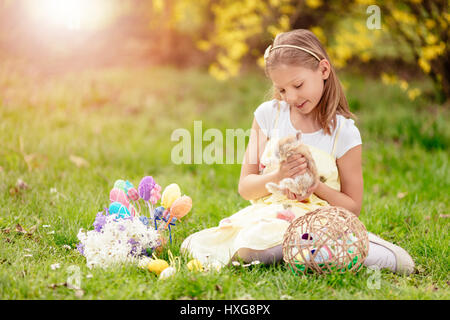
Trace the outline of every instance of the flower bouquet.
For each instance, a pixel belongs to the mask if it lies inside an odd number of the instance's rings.
[[[87,231],[80,229],[77,236],[80,242],[77,246],[78,251],[86,257],[88,268],[99,266],[104,268],[119,263],[139,263],[140,259],[149,256],[164,244],[165,240],[161,233],[168,228],[170,240],[172,242],[171,226],[174,226],[176,221],[188,213],[192,206],[192,199],[185,195],[183,197],[177,184],[171,184],[164,191],[161,197],[161,188],[150,175],[142,179],[137,190],[129,181],[117,180],[110,192],[110,205],[98,213],[93,224],[94,230]],[[142,200],[148,209],[148,217],[139,204]],[[161,206],[154,208],[160,198]]]

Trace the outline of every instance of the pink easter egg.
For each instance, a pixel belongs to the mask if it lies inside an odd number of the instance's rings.
[[[129,209],[131,216],[135,217],[137,215],[137,211],[135,207],[134,206],[130,204],[129,207]]]
[[[285,220],[289,222],[290,222],[295,218],[295,214],[291,211],[289,210],[286,210],[278,212],[276,217],[279,219]]]
[[[127,197],[127,196],[123,190],[117,188],[113,188],[110,192],[110,201],[113,202],[118,202],[127,207],[129,207],[129,201]]]
[[[137,201],[139,199],[139,195],[138,191],[134,188],[129,188],[127,194],[128,198],[134,201]]]

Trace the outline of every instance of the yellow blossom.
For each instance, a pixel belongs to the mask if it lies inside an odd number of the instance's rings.
[[[441,41],[440,43],[436,45],[432,45],[424,47],[422,47],[422,58],[428,61],[430,61],[437,57],[437,56],[442,55],[445,51],[445,43]]]
[[[411,89],[407,91],[408,97],[411,100],[415,100],[415,98],[419,96],[421,93],[420,89],[416,88],[412,89]]]
[[[426,19],[425,23],[425,27],[426,25],[427,29],[431,29],[435,27],[436,26],[436,22],[434,20],[430,19]]]
[[[161,13],[163,11],[164,7],[164,0],[153,0],[153,8],[156,12]]]
[[[214,63],[209,66],[209,73],[216,79],[220,81],[224,81],[228,79],[229,77],[229,76],[225,71],[221,70],[217,64],[218,63]]]
[[[417,22],[417,20],[415,16],[409,13],[402,10],[393,10],[392,13],[394,19],[405,24],[416,24]]]
[[[262,56],[258,58],[256,62],[257,62],[257,65],[263,69],[265,68],[265,61],[263,56]]]
[[[437,38],[434,34],[428,34],[426,38],[426,43],[431,45],[437,42],[438,39]]]
[[[313,32],[319,40],[320,42],[325,43],[326,43],[326,38],[322,28],[318,26],[315,26],[310,28],[311,32]]]
[[[429,73],[431,69],[431,67],[429,63],[424,59],[423,58],[419,58],[418,63],[419,65],[425,73]]]
[[[369,52],[364,52],[360,55],[360,59],[364,62],[368,62],[371,58],[371,56]]]
[[[203,40],[198,40],[196,44],[197,48],[201,50],[202,51],[206,51],[210,50],[211,46],[211,43],[207,41]]]
[[[323,4],[322,0],[306,0],[306,2],[305,2],[307,6],[313,9],[315,9],[323,5]]]
[[[404,91],[406,91],[407,90],[409,85],[408,84],[405,80],[400,80],[399,82],[400,88]]]
[[[280,7],[280,13],[283,14],[288,15],[292,15],[295,11],[296,8],[293,6],[289,4],[285,5],[284,5]]]
[[[394,84],[397,82],[397,79],[395,75],[390,75],[386,73],[383,72],[381,75],[381,79],[383,83],[387,85]]]

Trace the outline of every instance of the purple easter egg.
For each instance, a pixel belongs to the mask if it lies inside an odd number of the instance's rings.
[[[305,240],[313,240],[312,235],[307,233],[305,233],[302,235],[302,239]]]
[[[141,181],[138,186],[139,196],[145,201],[149,201],[149,200],[151,196],[151,191],[153,188],[155,184],[155,182],[152,176],[145,176]]]

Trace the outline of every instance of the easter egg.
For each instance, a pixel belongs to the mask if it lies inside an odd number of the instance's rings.
[[[147,269],[148,264],[152,259],[148,257],[142,257],[138,262],[138,267],[141,269]]]
[[[125,180],[124,180],[118,179],[120,180],[116,180],[114,184],[114,188],[121,189],[121,190],[125,190],[126,183]]]
[[[166,187],[163,192],[161,199],[161,205],[166,208],[170,208],[173,202],[177,199],[181,197],[181,192],[179,186],[175,183],[173,183]]]
[[[170,212],[171,216],[179,219],[186,215],[191,209],[192,207],[192,200],[189,196],[183,195],[184,196],[180,197],[173,202],[172,205]]]
[[[313,234],[309,233],[304,233],[301,238],[304,240],[313,240]]]
[[[324,247],[321,247],[314,258],[314,261],[321,263],[325,262],[332,258],[332,254],[330,249],[326,246],[322,246]],[[313,256],[316,250],[312,250],[311,253]]]
[[[295,218],[295,214],[290,210],[286,210],[278,212],[276,217],[279,219],[286,220],[284,221],[290,222]]]
[[[133,216],[135,216],[139,213],[138,212],[135,207],[131,204],[128,206],[131,216],[135,217]]]
[[[128,208],[119,202],[114,202],[110,204],[109,209],[109,214],[117,214],[118,218],[123,218],[131,216],[130,212],[129,212]]]
[[[140,182],[138,188],[139,195],[144,201],[148,201],[149,200],[151,195],[151,191],[153,188],[155,184],[155,182],[152,176],[145,176]]]
[[[123,190],[115,187],[110,192],[110,193],[109,197],[111,202],[118,202],[122,204],[127,207],[129,206],[129,202],[128,198]]]
[[[162,271],[159,276],[159,279],[166,279],[172,276],[176,273],[176,269],[173,267],[171,267],[169,266]]]
[[[124,190],[126,193],[129,189],[134,188],[134,186],[131,182],[127,180],[126,182],[125,180],[125,186]]]
[[[149,271],[153,272],[158,275],[165,269],[169,267],[169,265],[167,261],[160,259],[154,259],[148,263],[147,268]]]
[[[164,235],[160,234],[158,242],[159,242],[159,244],[155,249],[156,253],[161,253],[164,247],[167,243],[167,239]]]
[[[307,261],[309,261],[310,258],[308,250],[304,249],[303,249],[301,253],[296,254],[295,257],[296,262],[301,263],[302,263],[306,260]],[[303,257],[302,255],[303,252]]]
[[[133,187],[128,189],[126,194],[128,198],[134,201],[137,201],[139,199],[139,195],[137,190]]]
[[[162,206],[160,206],[154,209],[154,218],[159,218],[160,220],[162,216],[165,210],[166,209]]]
[[[203,266],[201,262],[198,260],[197,259],[193,259],[187,263],[187,267],[189,271],[201,271],[203,270]]]

